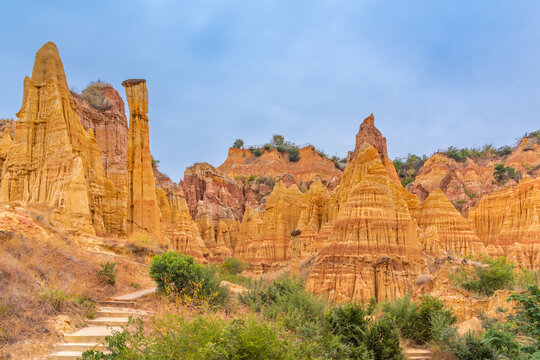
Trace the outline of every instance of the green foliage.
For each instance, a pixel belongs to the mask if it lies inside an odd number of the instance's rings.
[[[262,154],[262,153],[261,149],[255,147],[251,147],[250,149],[251,153],[257,157],[261,156]]]
[[[125,329],[121,332],[113,332],[112,336],[107,337],[106,344],[111,354],[105,354],[100,351],[86,351],[83,355],[83,360],[113,359],[120,360],[150,359],[154,360],[177,359],[217,360],[224,359],[298,359],[303,355],[297,342],[293,340],[277,327],[251,316],[246,319],[223,320],[216,317],[204,316],[199,316],[191,321],[181,317],[170,315],[158,321],[152,334],[144,335],[141,321],[134,321],[135,329],[131,330]]]
[[[289,161],[294,162],[300,161],[298,160],[300,159],[299,154],[298,147],[294,146],[292,148],[291,146],[288,150]]]
[[[253,174],[249,176],[247,180],[249,182],[251,182],[257,178],[257,176]]]
[[[445,310],[442,302],[438,299],[428,295],[423,295],[420,303],[412,302],[409,294],[404,297],[393,302],[383,303],[382,310],[393,318],[403,337],[419,343],[425,343],[440,337],[441,328],[447,327],[455,323],[457,319],[450,310]]]
[[[464,270],[452,275],[452,279],[458,286],[475,293],[487,296],[491,296],[497,289],[512,289],[514,285],[514,264],[508,263],[505,257],[500,257],[496,259],[486,259],[487,267],[477,267],[474,273],[471,273]]]
[[[470,153],[469,149],[465,148],[460,149],[453,146],[450,146],[447,150],[442,152],[445,155],[455,160],[455,161],[462,162],[466,161],[470,154]]]
[[[48,303],[52,305],[55,310],[60,311],[63,306],[71,297],[70,295],[63,292],[63,291],[56,289],[44,289],[41,294],[41,300]]]
[[[274,147],[281,146],[282,146],[286,143],[285,142],[284,136],[278,134],[274,134],[272,137],[272,142],[271,142]]]
[[[101,264],[100,263],[101,269],[97,273],[98,278],[103,282],[108,284],[111,285],[115,285],[117,271],[115,262],[111,262],[107,261]]]
[[[457,337],[448,343],[450,348],[456,357],[460,360],[493,360],[497,358],[496,351],[482,337],[470,332],[462,337]]]
[[[245,268],[245,264],[241,261],[235,258],[227,258],[221,266],[224,271],[228,274],[232,275],[236,275],[242,272]]]
[[[152,164],[154,167],[158,167],[160,163],[160,161],[156,159],[152,156]]]
[[[397,360],[404,359],[400,346],[399,335],[396,325],[391,317],[385,316],[379,320],[374,322],[367,333],[366,346],[368,350],[372,353],[375,360]]]
[[[512,294],[508,299],[510,301],[514,301],[517,303],[515,307],[516,313],[509,318],[515,325],[518,332],[531,337],[537,342],[537,348],[540,348],[540,287],[537,285],[530,285],[525,292]]]
[[[111,85],[107,83],[100,80],[95,81],[97,82],[93,82],[82,92],[81,97],[87,100],[90,105],[95,108],[99,110],[103,111],[111,109],[114,105],[110,99],[106,97],[102,89],[109,87],[111,87]]]
[[[229,299],[229,294],[227,289],[219,285],[219,280],[216,276],[213,270],[195,262],[193,257],[175,252],[168,252],[161,255],[155,256],[152,260],[150,268],[150,276],[156,282],[158,290],[164,294],[181,295],[181,300],[185,300],[186,298],[198,300],[207,301],[212,305],[225,305]]]
[[[428,158],[426,155],[419,156],[414,154],[409,153],[406,158],[402,158],[398,157],[393,162],[395,168],[400,178],[402,185],[405,186],[408,184],[413,182],[415,178],[418,174],[423,165]]]
[[[520,172],[516,172],[514,168],[509,166],[505,166],[503,163],[499,163],[494,166],[494,169],[493,176],[496,182],[500,183],[504,183],[510,179],[515,179],[513,180],[518,181],[521,175]]]
[[[329,310],[326,317],[331,330],[333,334],[340,336],[341,341],[356,347],[360,346],[365,343],[369,328],[369,322],[366,317],[367,313],[359,303],[350,303],[343,305],[339,305]]]
[[[244,146],[244,141],[241,139],[236,139],[234,143],[233,142],[233,147],[236,148],[240,149],[241,148]]]

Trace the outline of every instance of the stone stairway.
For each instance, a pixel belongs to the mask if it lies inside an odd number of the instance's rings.
[[[71,334],[65,334],[63,338],[63,342],[57,343],[54,347],[54,352],[49,357],[49,359],[58,360],[73,360],[82,358],[82,352],[93,349],[103,351],[107,350],[103,342],[106,336],[112,335],[113,331],[121,331],[121,327],[126,325],[131,317],[142,317],[151,315],[152,313],[144,310],[136,309],[134,299],[155,292],[155,288],[152,288],[121,296],[108,299],[102,302],[96,314],[96,318],[87,321],[87,326]]]
[[[403,351],[407,360],[428,360],[432,359],[431,352],[429,349],[421,348],[407,348],[403,350]]]

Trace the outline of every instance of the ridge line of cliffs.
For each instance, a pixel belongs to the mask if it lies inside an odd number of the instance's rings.
[[[408,192],[402,185],[395,167],[388,156],[386,140],[375,126],[373,113],[360,124],[354,150],[349,153],[344,171],[310,145],[299,150],[299,161],[293,161],[274,148],[257,154],[247,149],[231,148],[225,162],[216,168],[206,163],[198,163],[186,169],[183,181],[177,184],[159,171],[151,156],[149,139],[148,92],[145,79],[131,79],[124,82],[129,111],[129,124],[121,97],[110,85],[95,82],[80,95],[69,91],[61,60],[55,45],[48,42],[37,52],[32,77],[25,77],[23,99],[17,122],[1,121],[3,134],[0,143],[0,201],[23,205],[43,215],[48,222],[60,228],[89,235],[130,240],[145,236],[158,245],[191,255],[203,262],[219,262],[234,256],[250,264],[252,271],[258,273],[286,267],[299,258],[313,259],[307,285],[314,293],[325,293],[338,302],[356,299],[394,299],[414,290],[419,278],[431,272],[434,259],[456,254],[478,256],[507,254],[517,265],[533,269],[540,269],[540,180],[525,176],[519,183],[512,181],[491,186],[485,164],[470,159],[459,163],[438,153],[426,161]],[[523,140],[519,147],[507,157],[506,164],[540,161],[532,155],[538,145],[534,140]],[[455,207],[453,194],[470,190],[480,194],[462,215]]]

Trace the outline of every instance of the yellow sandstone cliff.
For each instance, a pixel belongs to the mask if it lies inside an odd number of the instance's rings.
[[[106,178],[96,141],[92,132],[84,130],[76,113],[74,103],[68,87],[61,60],[56,46],[49,41],[37,52],[32,77],[25,77],[23,103],[19,112],[12,143],[3,163],[0,201],[22,201],[38,209],[55,224],[64,228],[73,229],[91,234],[106,235],[123,235],[125,211],[120,194],[112,182]]]
[[[149,145],[148,108],[148,94],[145,80],[141,79],[125,80],[122,84],[125,88],[130,114],[127,159],[128,188],[127,207],[127,234],[147,234],[151,236],[157,241],[162,241],[160,210],[156,193],[156,185],[152,167],[152,158]]]
[[[340,205],[328,239],[316,257],[314,266],[308,278],[307,288],[316,293],[327,293],[332,300],[345,301],[375,298],[379,300],[398,298],[412,290],[413,282],[418,275],[427,272],[427,264],[423,256],[416,232],[416,227],[401,189],[382,162],[379,153],[373,146],[364,143],[356,148],[355,154],[347,165],[341,183],[335,191]]]

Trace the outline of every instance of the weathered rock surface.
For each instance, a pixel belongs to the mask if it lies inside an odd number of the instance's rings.
[[[387,150],[386,138],[382,136],[382,133],[374,126],[374,115],[370,114],[362,123],[356,137],[356,142],[354,151],[347,156],[350,161],[358,152],[362,148],[363,144],[371,144],[378,152],[380,158],[389,175],[394,181],[399,182],[399,178],[394,166],[388,155]]]
[[[427,231],[431,226],[436,228],[436,237],[439,241],[444,251],[448,252],[452,251],[460,254],[464,256],[486,254],[486,251],[483,243],[473,230],[469,221],[458,212],[440,189],[432,191],[422,205],[412,212],[413,216],[422,230]],[[429,239],[430,235],[428,233],[426,246],[433,250],[436,245],[435,237],[431,228],[431,239]],[[428,246],[427,243],[434,243]]]
[[[156,193],[156,185],[152,165],[152,157],[150,152],[148,118],[148,94],[145,80],[133,80],[125,80],[122,84],[125,88],[130,112],[130,119],[127,158],[128,191],[127,206],[127,234],[147,234],[151,236],[157,241],[162,242],[161,221],[161,216]]]
[[[343,173],[335,167],[334,162],[327,158],[318,154],[316,150],[313,146],[309,146],[299,149],[299,160],[295,162],[290,162],[287,153],[281,153],[275,149],[267,151],[263,149],[261,155],[257,157],[248,149],[229,148],[227,160],[217,168],[231,177],[242,176],[259,175],[265,177],[273,177],[288,174],[292,175],[297,185],[305,181],[313,180],[318,176],[323,180],[328,182],[335,178],[340,179]]]
[[[268,200],[260,227],[252,227],[258,231],[258,236],[241,231],[249,225],[243,223],[249,221],[256,224],[256,218],[254,219],[245,216],[241,226],[240,236],[237,246],[238,250],[236,254],[242,259],[248,262],[255,263],[265,263],[267,264],[286,261],[290,259],[290,233],[295,229],[304,206],[303,195],[299,190],[295,184],[287,188],[280,180],[275,186]],[[249,214],[253,217],[254,213]]]
[[[540,269],[540,179],[524,178],[517,186],[506,188],[484,196],[475,208],[471,209],[469,217],[478,236],[484,243],[490,255],[495,256],[507,254],[508,258],[519,265],[532,269]]]
[[[126,165],[127,159],[128,125],[125,113],[124,103],[117,91],[108,84],[98,82],[92,84],[79,95],[72,93],[77,113],[82,124],[85,129],[92,129],[97,142],[106,176],[114,183],[117,188],[125,190],[127,183],[127,178]],[[90,103],[87,99],[91,99]]]
[[[26,77],[24,83],[23,104],[19,112],[12,143],[3,165],[0,201],[23,201],[40,208],[54,223],[66,228],[101,235],[119,235],[123,233],[125,213],[120,193],[111,181],[107,179],[102,164],[98,147],[92,131],[85,131],[77,115],[74,103],[67,84],[61,60],[55,45],[49,41],[37,52],[32,77]]]
[[[338,301],[365,300],[375,296],[378,300],[393,299],[402,296],[412,289],[414,281],[419,274],[427,272],[427,264],[422,254],[422,250],[416,234],[416,226],[410,214],[407,202],[404,198],[401,186],[388,173],[388,169],[383,165],[379,152],[372,146],[365,143],[356,149],[355,154],[348,163],[341,182],[333,196],[337,200],[338,206],[330,235],[317,256],[307,284],[308,289],[316,293],[327,293],[331,299]]]

